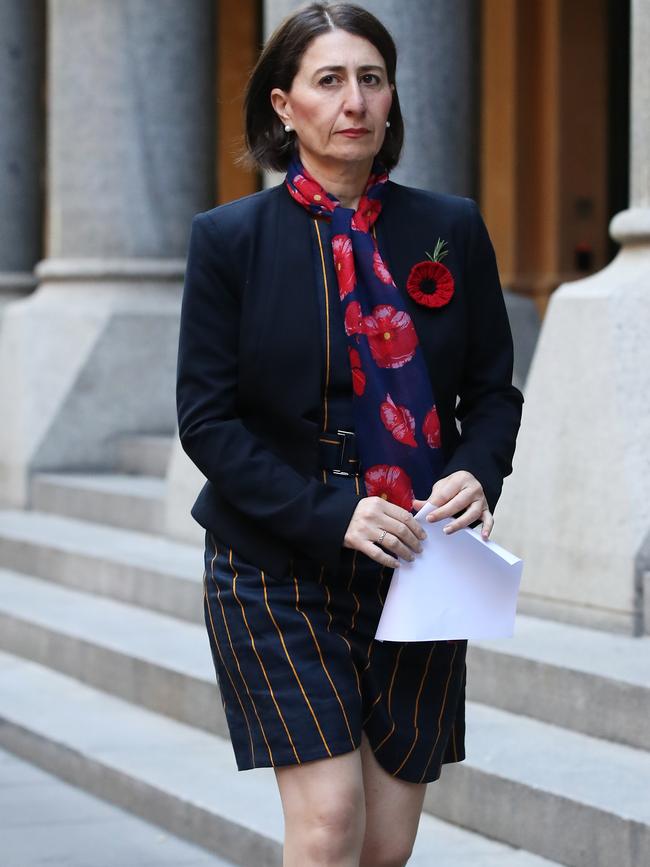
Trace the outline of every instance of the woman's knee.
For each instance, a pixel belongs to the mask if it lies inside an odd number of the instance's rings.
[[[305,852],[315,863],[327,863],[336,862],[354,850],[360,851],[362,845],[365,827],[365,811],[363,805],[363,798],[359,799],[356,792],[339,797],[332,793],[304,812],[300,826]]]
[[[276,769],[285,819],[285,836],[292,850],[297,849],[303,853],[306,863],[332,863],[351,852],[360,853],[365,831],[365,800],[362,775],[358,753],[351,753],[329,759],[316,761],[288,769]]]

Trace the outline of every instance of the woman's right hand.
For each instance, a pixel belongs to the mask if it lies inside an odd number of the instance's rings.
[[[356,507],[343,540],[344,547],[357,549],[379,563],[390,568],[396,568],[399,564],[397,557],[410,561],[422,550],[421,541],[426,538],[426,532],[415,519],[412,513],[377,496],[369,496],[361,499]],[[397,556],[393,556],[381,549],[387,549]],[[386,530],[380,546],[378,540]]]

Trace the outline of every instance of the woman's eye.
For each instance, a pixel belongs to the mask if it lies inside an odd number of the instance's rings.
[[[363,83],[368,84],[381,84],[381,79],[377,74],[371,73],[367,73],[362,76]]]
[[[328,74],[320,79],[319,84],[324,85],[328,85],[333,83],[336,81],[336,77],[332,74]]]

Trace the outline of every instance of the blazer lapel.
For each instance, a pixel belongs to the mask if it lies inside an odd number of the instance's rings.
[[[415,326],[420,344],[431,376],[439,363],[441,335],[438,330],[443,327],[440,320],[446,318],[441,309],[432,309],[415,302],[407,292],[406,287],[409,274],[414,265],[425,260],[427,251],[432,253],[438,236],[450,242],[448,225],[443,215],[432,214],[430,209],[419,218],[414,210],[412,197],[408,203],[408,209],[402,205],[402,187],[389,181],[381,214],[376,224],[377,239],[388,268],[402,296],[405,306]],[[445,263],[456,279],[458,270],[452,243]]]
[[[313,421],[318,420],[320,409],[320,394],[324,363],[320,337],[321,327],[312,251],[311,220],[305,210],[294,202],[286,190],[281,190],[279,195],[274,248],[267,261],[274,261],[273,278],[270,282],[276,294],[272,304],[266,306],[267,315],[272,318],[272,325],[267,321],[263,327],[286,343],[282,346],[276,346],[275,356],[286,363],[284,388],[291,387],[291,394],[287,396],[292,410]]]

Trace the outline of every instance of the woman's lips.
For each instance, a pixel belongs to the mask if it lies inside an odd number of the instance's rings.
[[[341,134],[351,138],[358,138],[369,133],[369,130],[364,128],[356,129],[352,129],[341,130],[340,133]]]

